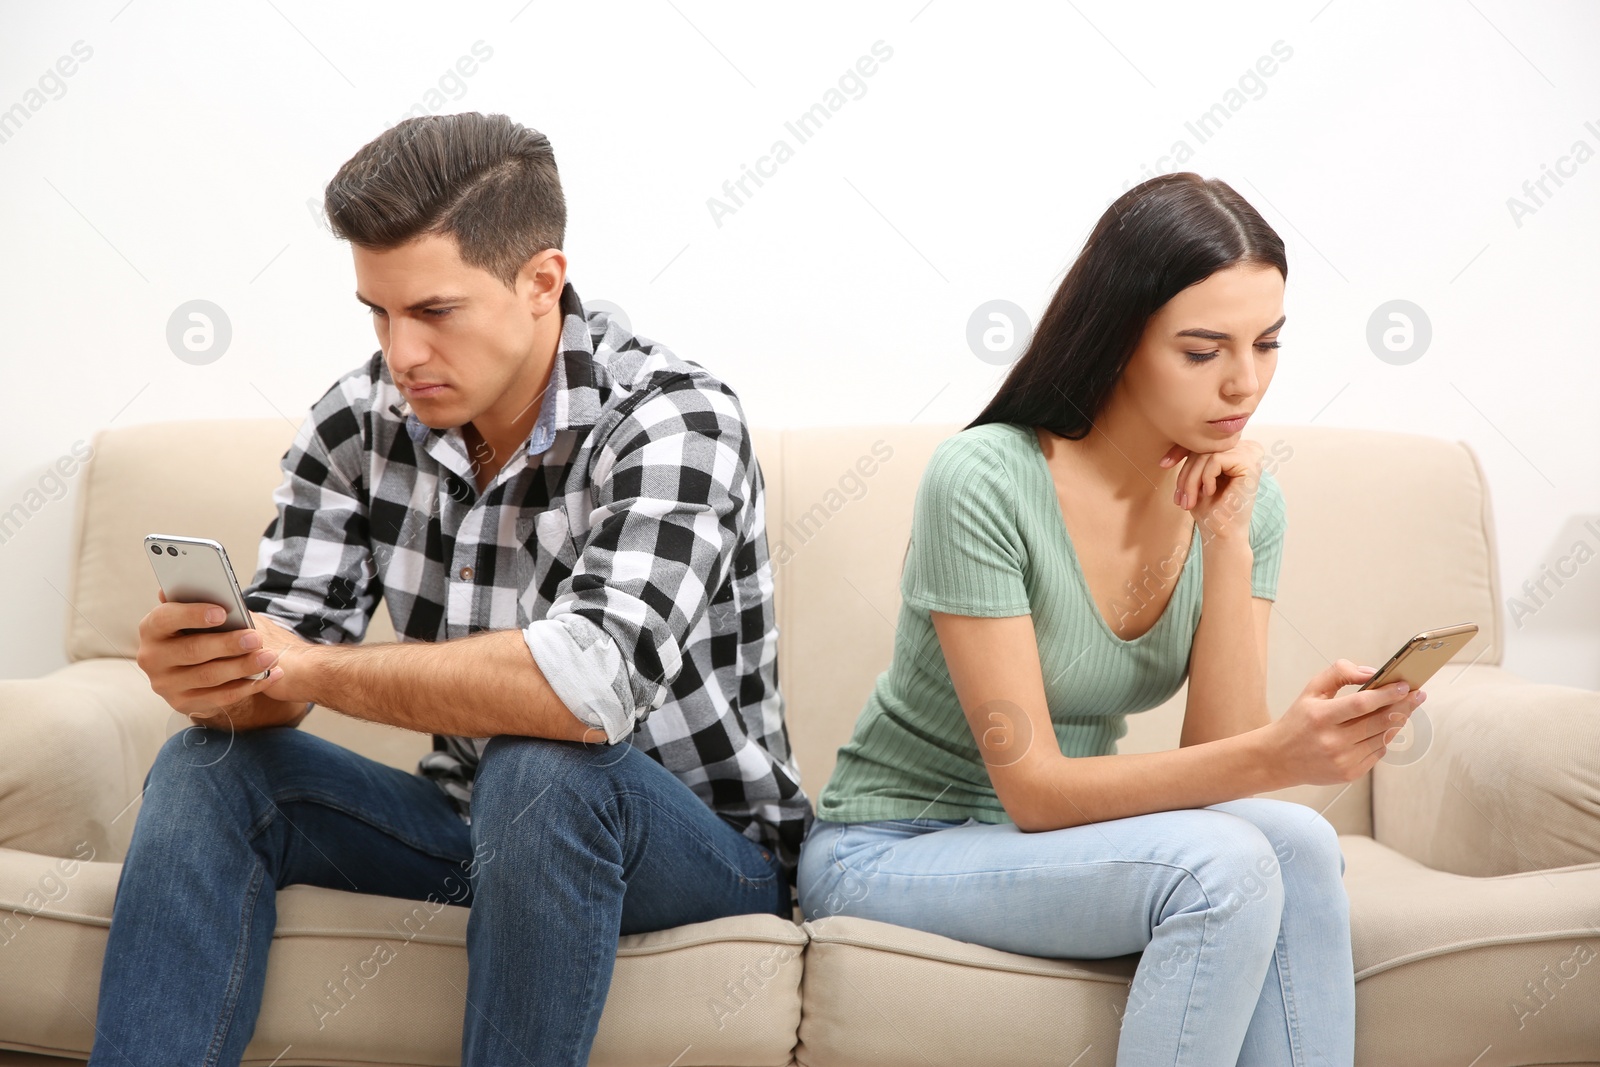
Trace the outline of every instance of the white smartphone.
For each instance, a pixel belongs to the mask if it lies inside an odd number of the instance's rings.
[[[224,547],[216,540],[170,535],[151,534],[145,538],[146,550],[157,579],[168,602],[217,604],[228,611],[224,621],[216,626],[183,629],[183,633],[220,632],[255,628]],[[268,670],[249,676],[253,680],[266,678]]]

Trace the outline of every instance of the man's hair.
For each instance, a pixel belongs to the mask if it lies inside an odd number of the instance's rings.
[[[519,269],[537,252],[562,246],[567,213],[552,147],[546,137],[499,114],[467,113],[406,118],[372,140],[342,165],[325,190],[324,207],[335,235],[369,250],[388,251],[425,235],[453,235],[463,261],[495,276],[512,289]]]

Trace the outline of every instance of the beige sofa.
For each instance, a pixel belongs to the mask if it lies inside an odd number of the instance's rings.
[[[1600,693],[1524,681],[1502,669],[1503,628],[1490,507],[1482,470],[1466,445],[1411,435],[1298,426],[1255,426],[1289,502],[1290,523],[1271,635],[1270,705],[1281,714],[1311,674],[1337,657],[1377,664],[1416,629],[1473,620],[1480,635],[1426,687],[1431,700],[1374,773],[1344,788],[1303,788],[1277,794],[1323,811],[1343,834],[1358,983],[1358,1058],[1363,1067],[1600,1063]],[[0,1063],[60,1063],[21,1053],[86,1058],[108,918],[144,775],[162,739],[182,726],[132,662],[137,622],[156,597],[140,538],[154,531],[214,536],[249,570],[293,424],[270,420],[140,425],[101,434],[78,484],[66,650],[70,665],[41,679],[0,681],[0,1049]],[[609,1065],[1110,1065],[1136,956],[1085,962],[1020,956],[881,923],[838,917],[801,925],[771,916],[745,916],[624,938],[592,1062]],[[960,426],[884,426],[756,431],[766,481],[781,637],[780,679],[804,785],[815,800],[876,676],[888,663],[913,492],[931,449]],[[465,980],[464,909],[431,915],[409,902],[300,886],[282,891],[262,1014],[246,1059],[249,1064],[456,1064]],[[315,710],[303,727],[409,771],[428,738]],[[1123,752],[1175,747],[1185,692],[1131,720]],[[374,978],[350,977],[382,942],[395,956]],[[310,1007],[331,982],[345,990],[331,1019]],[[393,638],[381,608],[369,640]]]

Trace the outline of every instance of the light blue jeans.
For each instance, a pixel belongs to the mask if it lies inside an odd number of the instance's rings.
[[[1118,1067],[1266,1067],[1351,1067],[1354,1059],[1354,978],[1343,857],[1332,824],[1307,806],[1269,798],[1246,798],[1195,809],[1165,811],[1044,832],[1024,833],[1013,825],[922,818],[859,823],[814,822],[802,850],[797,884],[800,909],[808,920],[836,914],[869,918],[1020,954],[1054,958],[1100,959],[1142,952],[1121,1018]]]

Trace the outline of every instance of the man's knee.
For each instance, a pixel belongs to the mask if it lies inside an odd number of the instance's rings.
[[[514,735],[498,735],[488,740],[474,777],[472,800],[475,823],[481,815],[487,819],[516,818],[535,804],[548,807],[577,804],[586,805],[615,794],[614,784],[622,772],[620,766],[631,747],[625,743],[609,745]]]
[[[299,761],[293,752],[307,741],[296,728],[274,727],[250,731],[235,731],[192,725],[171,735],[161,746],[145,780],[146,791],[155,790],[157,794],[178,793],[235,792],[244,780],[260,783],[271,779],[277,768],[296,765]]]

